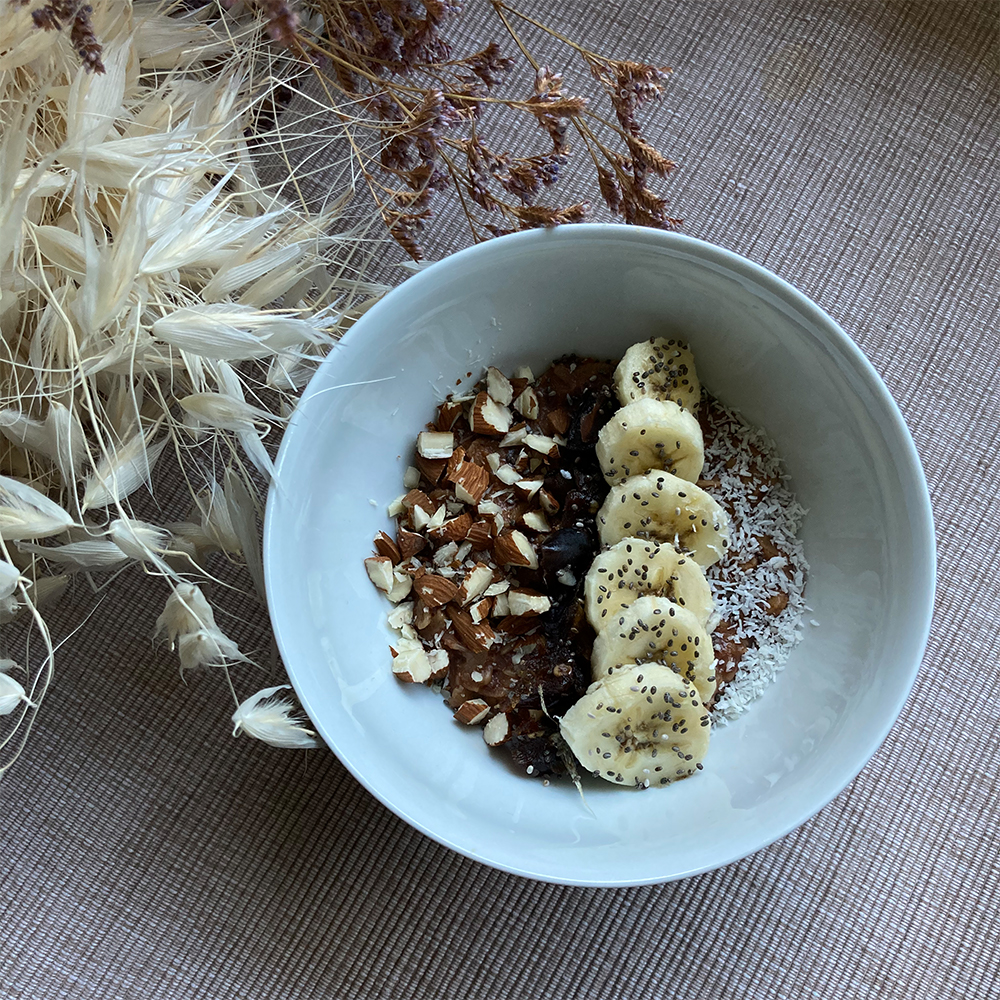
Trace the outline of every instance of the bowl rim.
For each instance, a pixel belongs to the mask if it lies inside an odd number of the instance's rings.
[[[480,257],[488,258],[500,248],[509,253],[514,243],[527,247],[547,241],[556,244],[595,240],[634,242],[676,250],[705,263],[730,271],[773,295],[821,331],[871,391],[887,422],[887,436],[894,436],[902,446],[895,463],[904,484],[911,485],[916,516],[910,527],[916,568],[911,589],[914,614],[922,619],[907,677],[887,706],[882,722],[858,748],[829,790],[787,824],[748,850],[742,848],[713,863],[670,875],[628,880],[582,878],[536,871],[475,853],[408,813],[367,778],[340,746],[315,709],[309,690],[297,676],[289,650],[293,648],[273,610],[274,569],[279,557],[273,544],[278,512],[277,489],[269,488],[263,527],[263,563],[268,609],[278,649],[297,697],[328,747],[367,791],[410,826],[453,851],[490,867],[533,880],[563,885],[603,888],[662,884],[722,868],[766,848],[810,820],[832,802],[864,769],[895,726],[911,693],[929,641],[936,590],[936,545],[933,512],[925,474],[916,446],[899,407],[878,372],[860,348],[830,315],[794,286],[765,267],[719,245],[684,234],[611,223],[582,223],[520,232],[493,239],[456,252],[414,274],[387,293],[357,320],[318,366],[287,424],[274,466],[279,475],[295,436],[295,429],[308,402],[318,391],[322,372],[336,363],[339,348],[363,339],[392,303]]]

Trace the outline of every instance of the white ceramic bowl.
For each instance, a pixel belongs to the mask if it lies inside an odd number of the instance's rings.
[[[358,779],[401,818],[450,848],[495,867],[538,879],[595,887],[658,883],[712,869],[748,855],[799,826],[840,792],[875,752],[900,712],[919,667],[932,613],[935,564],[932,515],[919,459],[899,411],[869,362],[830,317],[775,275],[723,249],[683,236],[620,226],[585,225],[504,237],[456,254],[407,280],[365,315],[319,368],[285,434],[267,512],[264,555],[270,610],[280,649],[296,691],[318,731]],[[568,780],[544,786],[517,773],[484,744],[479,730],[455,724],[440,698],[423,686],[399,684],[391,674],[385,602],[369,583],[362,564],[377,530],[390,527],[384,505],[398,494],[415,437],[439,399],[491,363],[506,371],[526,362],[537,372],[566,351],[616,358],[634,341],[664,333],[689,339],[704,386],[773,436],[805,507],[804,543],[811,570],[806,595],[816,621],[762,699],[734,724],[715,731],[702,775],[663,789],[635,792],[589,779],[585,804]]]

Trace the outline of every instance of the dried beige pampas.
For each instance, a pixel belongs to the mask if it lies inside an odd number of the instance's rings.
[[[2,3],[0,55],[0,619],[5,629],[28,623],[43,638],[26,649],[24,686],[0,664],[0,775],[16,756],[51,678],[55,648],[38,605],[61,592],[70,577],[134,569],[136,579],[169,592],[158,625],[186,669],[220,669],[234,694],[236,728],[281,747],[315,744],[270,687],[240,702],[229,669],[249,659],[219,627],[200,583],[212,580],[211,558],[241,558],[258,593],[263,586],[258,537],[261,486],[273,470],[264,438],[292,408],[294,391],[377,289],[357,281],[346,265],[353,242],[335,208],[315,213],[260,183],[259,165],[273,146],[260,124],[260,110],[307,70],[289,54],[273,48],[252,10],[95,0],[82,27],[73,21],[72,36],[88,33],[85,65],[60,27],[50,5]],[[154,524],[135,507],[164,463],[179,463],[194,506],[187,521]],[[344,204],[351,192],[333,192],[331,203]]]

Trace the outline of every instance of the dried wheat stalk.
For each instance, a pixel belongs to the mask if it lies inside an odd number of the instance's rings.
[[[280,87],[294,86],[303,66],[268,43],[265,22],[243,11],[221,18],[208,10],[98,0],[93,7],[53,1],[42,6],[18,3],[4,9],[0,70],[0,614],[5,651],[20,641],[23,653],[0,664],[0,775],[10,766],[25,740],[52,675],[55,644],[39,608],[76,575],[94,584],[127,568],[163,588],[167,603],[156,625],[186,670],[217,666],[233,691],[237,729],[282,746],[314,744],[312,737],[267,690],[240,702],[229,668],[248,659],[219,626],[203,589],[221,558],[244,561],[257,590],[262,589],[258,536],[261,490],[273,470],[265,441],[320,357],[379,289],[359,282],[346,263],[363,231],[345,232],[340,212],[352,193],[348,185],[317,215],[288,197],[291,185],[264,186],[256,168],[275,138],[261,124]],[[190,516],[170,524],[143,520],[134,511],[158,465],[175,462],[191,492]]]

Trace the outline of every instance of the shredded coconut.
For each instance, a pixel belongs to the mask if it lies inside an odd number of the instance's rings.
[[[798,534],[806,512],[791,491],[773,441],[760,429],[749,425],[740,415],[705,394],[701,417],[705,435],[705,466],[701,478],[712,481],[708,491],[727,509],[731,520],[731,539],[727,557],[707,570],[721,626],[728,638],[743,650],[734,677],[723,684],[712,711],[716,725],[734,720],[764,692],[801,638],[803,612],[807,610],[804,594],[808,566]],[[787,604],[776,615],[769,605],[769,598],[779,605],[787,598]],[[717,660],[717,670],[725,665]]]

